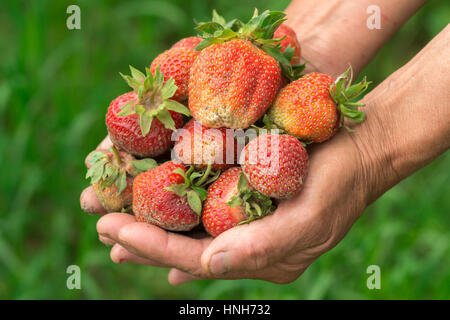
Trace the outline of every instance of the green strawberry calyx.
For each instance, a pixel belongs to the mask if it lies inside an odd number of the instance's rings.
[[[220,170],[215,172],[211,170],[213,165],[209,164],[206,169],[197,171],[191,165],[187,171],[185,171],[179,167],[172,172],[181,175],[184,179],[184,183],[172,185],[164,189],[172,192],[181,197],[187,197],[188,204],[197,215],[200,215],[202,210],[202,203],[206,198],[207,194],[206,187],[217,179],[220,174]]]
[[[247,180],[242,172],[239,174],[238,187],[238,194],[231,199],[228,203],[229,207],[241,206],[245,207],[246,212],[248,219],[241,222],[238,224],[244,224],[263,217],[273,212],[275,208],[270,197],[266,196],[259,192],[249,187]]]
[[[208,22],[200,22],[195,29],[201,33],[200,35],[204,40],[196,46],[196,50],[201,50],[211,45],[225,42],[236,39],[242,39],[250,42],[272,56],[279,63],[284,75],[291,81],[300,78],[306,64],[300,64],[292,66],[290,63],[294,53],[294,48],[288,46],[285,51],[281,52],[282,48],[280,42],[286,38],[273,39],[275,30],[286,20],[284,12],[267,10],[260,14],[256,8],[253,15],[246,24],[237,19],[232,20],[228,22],[214,10],[212,20]]]
[[[86,175],[86,179],[90,179],[92,185],[93,184],[99,182],[102,188],[109,187],[114,184],[118,188],[117,195],[120,195],[127,186],[127,177],[134,177],[141,173],[154,168],[158,166],[154,159],[149,158],[137,160],[132,156],[124,152],[119,152],[114,146],[107,150],[100,150],[92,152],[88,161],[89,168]]]
[[[343,125],[344,118],[348,118],[353,121],[359,123],[364,121],[366,116],[359,108],[365,106],[365,103],[351,102],[351,101],[359,96],[366,91],[371,83],[367,81],[365,76],[362,81],[354,84],[352,84],[353,78],[353,71],[351,65],[347,70],[337,78],[335,82],[330,86],[329,91],[339,110],[341,115],[341,122]]]
[[[166,81],[164,81],[164,76],[160,71],[159,65],[156,69],[154,75],[151,73],[149,68],[145,68],[146,74],[130,66],[131,75],[126,75],[120,74],[127,83],[137,94],[137,99],[133,99],[129,101],[122,106],[118,115],[124,117],[136,113],[139,117],[141,131],[143,136],[146,136],[150,130],[152,121],[155,117],[167,128],[171,130],[176,130],[175,123],[170,114],[169,110],[189,116],[190,112],[188,108],[182,104],[174,100],[170,99],[176,92],[178,88],[175,84],[175,80],[171,77]]]

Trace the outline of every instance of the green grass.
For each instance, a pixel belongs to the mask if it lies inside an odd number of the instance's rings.
[[[126,72],[129,64],[141,68],[178,39],[192,34],[193,18],[203,20],[209,17],[212,8],[217,7],[227,17],[237,16],[246,18],[257,3],[259,8],[283,9],[289,1],[264,0],[247,2],[187,0],[167,1],[77,1],[81,8],[82,30],[70,31],[65,27],[66,9],[71,1],[23,1],[7,0],[0,3],[0,168],[0,298],[26,299],[30,298],[53,299],[79,298],[210,299],[273,299],[354,298],[373,299],[450,298],[450,222],[449,153],[444,155],[391,190],[369,208],[341,243],[314,263],[297,282],[287,285],[276,285],[259,281],[202,281],[175,288],[166,283],[167,270],[135,265],[114,265],[109,259],[109,250],[98,241],[95,226],[98,218],[81,212],[79,205],[79,194],[88,183],[84,179],[83,157],[105,136],[104,115],[109,102],[127,89],[118,72]],[[449,22],[450,8],[448,2],[431,1],[395,35],[363,73],[377,84],[407,61]],[[80,265],[82,272],[82,290],[69,291],[66,287],[66,267],[72,264]],[[380,265],[382,274],[382,289],[371,291],[366,288],[366,267],[372,264]]]

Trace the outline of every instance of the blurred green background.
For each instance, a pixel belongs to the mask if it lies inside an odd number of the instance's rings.
[[[449,183],[450,153],[446,154],[387,193],[369,209],[337,247],[320,258],[294,284],[278,285],[253,280],[231,281],[202,281],[172,288],[167,282],[167,270],[135,265],[114,265],[109,258],[109,250],[98,241],[95,225],[98,218],[81,212],[79,205],[79,194],[87,184],[83,158],[105,135],[104,115],[109,102],[128,88],[117,72],[127,72],[129,64],[139,67],[148,66],[154,57],[178,39],[192,34],[193,17],[201,21],[209,18],[212,9],[217,8],[227,18],[236,16],[247,20],[255,6],[261,9],[284,9],[290,0],[238,1],[223,0],[123,1],[88,0],[80,1],[31,1],[1,0],[0,5],[0,273],[0,298],[25,299],[107,298],[184,299],[330,299],[450,298],[450,192]],[[363,72],[377,84],[412,57],[450,21],[450,1],[431,1],[400,30]],[[73,264],[80,265],[82,272],[82,290],[67,290],[66,285],[66,267]],[[66,6],[75,3],[81,7],[81,30],[70,31],[66,27]],[[366,268],[373,264],[380,265],[382,273],[381,290],[368,290],[366,286]]]

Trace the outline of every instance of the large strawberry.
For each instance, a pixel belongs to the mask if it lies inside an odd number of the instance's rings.
[[[198,169],[205,169],[210,163],[213,170],[224,170],[231,167],[237,163],[237,143],[234,136],[234,131],[223,128],[215,129],[208,128],[202,125],[197,121],[192,119],[182,128],[177,131],[178,139],[173,148],[174,155],[182,162],[187,165],[192,165]]]
[[[134,177],[140,173],[156,167],[156,162],[149,158],[140,160],[136,160],[133,156],[123,151],[118,151],[114,146],[109,150],[99,150],[91,153],[88,162],[88,170],[85,178],[90,178],[93,187],[98,199],[107,212],[112,212],[129,211],[132,204],[132,187]]]
[[[172,98],[180,102],[185,102],[188,98],[188,86],[190,70],[194,61],[200,52],[195,50],[194,47],[189,47],[187,41],[185,43],[179,44],[163,52],[154,59],[150,67],[150,71],[154,74],[159,66],[161,72],[164,74],[166,82],[171,77],[175,80],[175,84],[178,88]]]
[[[210,177],[210,167],[204,172],[199,172],[193,171],[193,167],[187,169],[183,164],[172,161],[169,161],[153,169],[140,174],[135,179],[133,185],[133,211],[138,221],[153,224],[165,229],[175,231],[185,231],[190,230],[199,224],[202,207],[202,202],[206,196],[206,192],[203,187],[215,179],[217,175]]]
[[[250,141],[242,151],[240,158],[240,162],[243,171],[251,186],[263,194],[270,197],[280,199],[285,199],[290,198],[299,193],[302,187],[306,176],[308,163],[308,156],[306,151],[301,142],[294,137],[289,135],[267,134],[262,134]]]
[[[351,101],[367,90],[369,83],[365,78],[360,83],[352,84],[352,70],[350,67],[345,73],[338,77],[336,81],[330,76],[322,73],[310,73],[291,83],[281,90],[268,114],[273,123],[280,128],[306,142],[322,142],[332,137],[343,123],[344,117],[356,122],[362,122],[365,118],[365,114],[357,109],[364,104]]]
[[[274,207],[270,198],[265,196],[251,188],[242,172],[242,169],[238,167],[233,167],[224,172],[220,176],[208,189],[206,200],[203,207],[202,218],[203,225],[208,233],[214,237],[231,228],[243,223],[247,223],[260,218],[272,212]]]
[[[281,52],[287,51],[288,47],[293,49],[292,57],[290,60],[291,64],[294,65],[300,63],[301,48],[295,32],[292,28],[283,23],[278,28],[274,33],[274,38],[279,39],[285,38],[279,42],[282,48]]]
[[[143,157],[153,157],[161,154],[168,150],[172,145],[171,137],[172,132],[183,125],[183,118],[182,114],[189,115],[189,110],[183,105],[171,99],[177,89],[173,78],[168,79],[164,85],[164,76],[157,67],[154,76],[147,67],[146,75],[130,66],[132,76],[122,76],[134,91],[121,95],[110,103],[106,117],[106,123],[111,141],[117,146],[126,151],[136,156]]]
[[[273,102],[281,83],[281,68],[293,77],[293,70],[288,59],[280,52],[281,48],[277,40],[272,39],[274,31],[284,20],[284,13],[266,11],[259,16],[256,11],[252,19],[246,24],[235,21],[225,24],[213,21],[208,23],[202,23],[196,28],[203,33],[204,39],[195,49],[202,50],[192,66],[189,84],[189,108],[194,118],[206,126],[215,128],[226,127],[236,129],[247,128],[263,115]]]

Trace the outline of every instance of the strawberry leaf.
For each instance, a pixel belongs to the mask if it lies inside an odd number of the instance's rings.
[[[150,158],[144,158],[146,159],[136,160],[131,162],[131,163],[134,167],[136,169],[140,172],[144,172],[152,169],[157,167],[158,165],[158,164],[154,159]]]
[[[167,80],[161,91],[162,99],[164,100],[168,99],[174,95],[178,88],[175,84],[175,80],[172,77]]]
[[[330,87],[329,92],[336,104],[337,108],[341,113],[341,123],[342,125],[345,117],[355,122],[359,123],[364,121],[366,116],[363,112],[358,110],[359,107],[364,107],[363,103],[350,102],[351,100],[357,98],[367,90],[371,82],[367,82],[365,77],[361,82],[352,85],[353,73],[351,65],[344,73],[340,75]]]
[[[152,123],[153,117],[150,113],[150,111],[143,112],[145,113],[140,114],[140,126],[142,134],[145,137],[148,133],[150,130]]]
[[[89,158],[88,163],[92,165],[96,162],[101,159],[106,158],[106,156],[103,152],[99,151],[95,151],[91,153],[90,154]]]
[[[146,76],[140,71],[130,65],[129,67],[131,72],[132,77],[140,83],[143,83],[145,80]]]
[[[103,159],[102,159],[93,164],[88,170],[86,175],[86,179],[90,178],[91,179],[91,183],[95,183],[95,182],[99,181],[103,174],[105,167],[106,162],[107,164],[107,159],[105,158]]]
[[[230,207],[234,207],[239,206],[243,204],[243,200],[238,196],[233,196],[231,200],[227,203]]]
[[[187,188],[185,184],[177,184],[175,185],[174,185],[167,187],[164,188],[165,190],[170,191],[181,197],[185,196],[187,193]]]
[[[198,193],[199,196],[202,201],[206,200],[207,195],[207,191],[203,188],[195,186],[192,186],[192,189],[197,193]]]
[[[184,105],[173,100],[168,100],[164,103],[166,109],[169,110],[179,113],[180,113],[186,116],[191,116],[190,109],[185,106]]]
[[[193,211],[197,213],[197,215],[200,215],[202,210],[202,202],[200,197],[198,193],[193,190],[187,192],[187,200],[189,205]]]
[[[165,128],[176,131],[175,123],[167,109],[163,109],[159,111],[156,117],[164,126]]]
[[[120,110],[117,114],[118,116],[122,116],[123,117],[128,116],[134,113],[135,113],[135,104],[138,102],[135,100],[130,100],[124,104],[120,109]]]
[[[117,195],[121,194],[122,192],[127,186],[126,172],[125,171],[121,171],[116,180],[115,179],[115,183],[118,189]]]

